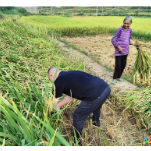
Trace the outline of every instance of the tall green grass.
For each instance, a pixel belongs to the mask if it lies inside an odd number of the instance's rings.
[[[34,27],[20,22],[18,18],[10,19],[4,20],[0,22],[0,34],[1,32],[0,41],[0,108],[0,144],[8,146],[50,146],[48,145],[60,146],[64,145],[69,146],[68,141],[63,138],[62,133],[65,129],[59,126],[59,121],[61,117],[60,113],[61,111],[50,115],[49,108],[49,104],[53,99],[52,90],[52,86],[48,80],[47,75],[47,71],[49,67],[56,66],[62,70],[71,70],[73,69],[84,70],[84,65],[82,60],[80,61],[75,59],[71,62],[68,56],[58,50],[56,45],[54,41],[48,36],[47,31],[42,28]]]

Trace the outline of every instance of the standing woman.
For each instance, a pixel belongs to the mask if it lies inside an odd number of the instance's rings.
[[[115,54],[114,52],[115,58],[115,67],[114,72],[113,79],[111,83],[111,84],[115,85],[116,83],[116,81],[120,81],[123,82],[123,79],[122,81],[121,76],[126,66],[127,56],[129,53],[129,45],[132,44],[130,40],[132,35],[132,28],[131,30],[130,26],[132,23],[132,17],[128,16],[124,19],[123,24],[123,26],[119,27],[116,32],[111,41],[113,45],[115,48]]]

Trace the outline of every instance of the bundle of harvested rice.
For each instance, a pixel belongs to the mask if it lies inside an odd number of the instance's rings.
[[[141,45],[136,41],[135,45],[138,51],[138,52],[134,66],[133,73],[133,82],[135,83],[136,81],[140,81],[140,82],[149,86],[150,86],[150,82],[151,78],[150,79],[151,65],[151,60],[149,56],[145,50],[142,50]]]

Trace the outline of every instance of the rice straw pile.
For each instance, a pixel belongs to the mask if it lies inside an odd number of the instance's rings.
[[[130,113],[133,117],[137,117],[136,119],[137,121],[141,120],[142,125],[147,128],[148,126],[148,129],[151,123],[151,92],[151,88],[147,87],[149,88],[143,88],[135,90],[125,92],[122,96],[121,106],[122,105],[126,108],[123,111],[123,115],[129,117],[130,115]],[[138,116],[135,116],[136,115]],[[151,130],[151,127],[150,128]]]
[[[150,86],[150,82],[151,78],[150,79],[151,67],[151,60],[149,56],[145,50],[142,50],[141,45],[136,41],[135,45],[138,51],[138,52],[134,66],[133,73],[133,82],[135,83],[136,81],[140,81],[140,82],[149,86]]]

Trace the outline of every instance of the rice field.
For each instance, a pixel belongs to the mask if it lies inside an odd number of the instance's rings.
[[[0,115],[0,144],[4,146],[75,146],[79,144],[74,143],[74,130],[72,124],[72,114],[80,102],[78,99],[70,103],[70,107],[66,107],[59,111],[57,111],[53,114],[50,112],[54,98],[52,91],[52,86],[47,77],[47,71],[49,67],[56,66],[62,70],[79,70],[89,72],[83,60],[76,57],[72,59],[64,52],[59,50],[55,42],[55,36],[59,36],[72,43],[76,42],[76,38],[81,38],[82,35],[81,45],[85,46],[84,50],[88,50],[87,54],[90,53],[90,48],[94,57],[97,56],[96,58],[102,55],[103,59],[107,61],[106,57],[113,58],[113,54],[109,42],[103,34],[113,34],[122,23],[124,17],[75,17],[71,18],[50,16],[30,16],[19,18],[20,17],[5,19],[0,22],[0,30],[1,34],[0,41]],[[109,98],[104,106],[103,106],[101,119],[103,124],[102,128],[97,128],[92,125],[92,120],[87,120],[85,124],[85,129],[82,134],[82,144],[86,146],[115,146],[120,145],[124,146],[133,145],[143,145],[143,137],[149,134],[151,119],[150,121],[151,107],[150,88],[144,88],[142,89],[130,92],[125,92],[122,96],[114,95]],[[149,40],[151,37],[151,28],[149,25],[151,22],[146,18],[133,18],[134,25],[131,26],[134,32],[134,37],[140,39],[145,39]],[[106,53],[97,50],[100,46],[100,39],[95,38],[101,34],[104,45],[103,51],[109,48]],[[133,125],[129,123],[124,125],[125,121],[121,121],[121,116],[127,120],[133,119]],[[86,45],[85,40],[88,35],[89,41],[93,40],[94,46]],[[70,38],[75,36],[79,36],[72,39]],[[125,140],[125,138],[130,138],[130,140]],[[97,35],[94,37],[89,35]],[[130,74],[133,72],[128,72],[126,73]],[[136,57],[136,50],[134,52]]]
[[[119,17],[110,16],[88,17],[69,17],[49,16],[28,16],[26,17],[22,17],[21,20],[35,26],[46,28],[50,30],[50,32],[55,31],[63,36],[78,36],[93,35],[97,35],[101,33],[109,33],[114,34],[118,27],[119,27],[123,24],[123,20],[125,16]],[[135,37],[141,39],[151,40],[151,20],[147,18],[137,18],[133,17],[133,23],[131,26],[131,27],[133,31],[133,37]]]

